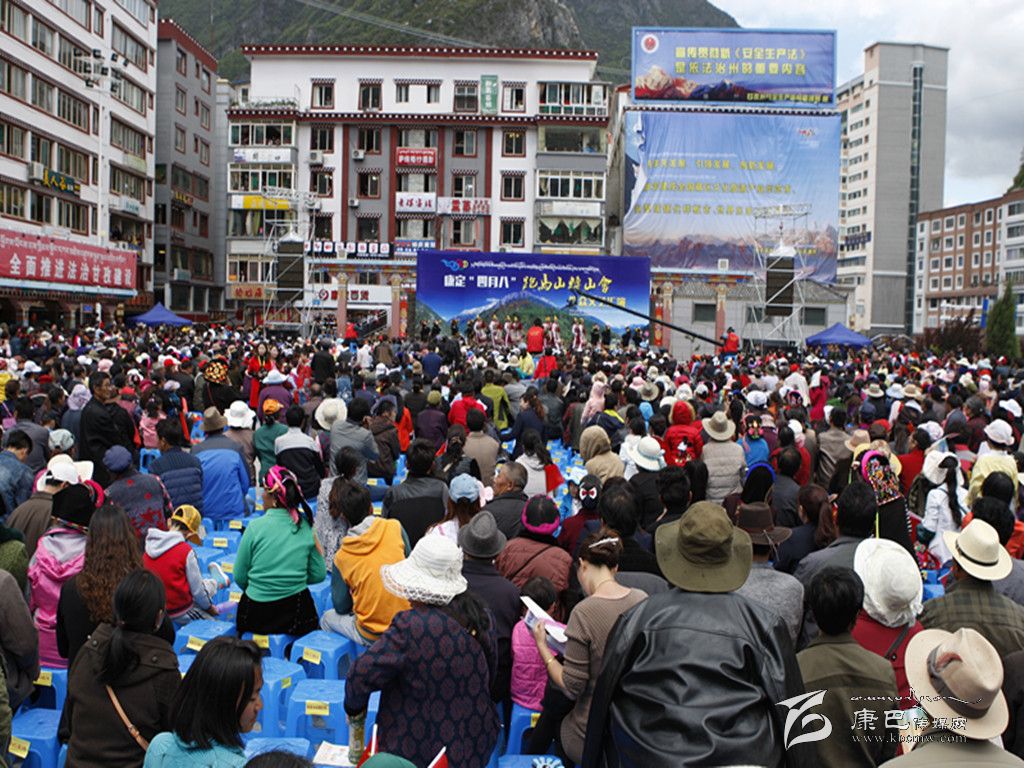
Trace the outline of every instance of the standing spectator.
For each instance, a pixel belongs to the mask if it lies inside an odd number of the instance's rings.
[[[199,445],[194,447],[192,453],[200,461],[203,471],[203,509],[206,516],[213,520],[239,519],[245,516],[247,510],[246,499],[249,487],[249,478],[242,453],[237,444],[222,433],[227,424],[226,420],[215,407],[211,406],[204,412],[203,429],[206,437]]]
[[[399,435],[395,422],[395,403],[392,396],[387,395],[380,398],[374,406],[374,415],[369,419],[368,427],[376,444],[378,457],[368,463],[367,469],[369,476],[383,479],[390,486],[397,469],[397,457],[402,454]]]
[[[356,483],[366,485],[368,480],[367,461],[376,460],[379,456],[378,448],[371,432],[367,427],[370,405],[365,399],[355,397],[348,407],[346,418],[337,420],[331,428],[331,456],[333,461],[342,447],[350,447],[356,450],[363,460],[353,478]]]
[[[382,517],[399,520],[412,548],[428,529],[442,520],[448,508],[449,493],[447,484],[433,473],[434,449],[428,440],[416,439],[410,445],[407,455],[408,475],[402,483],[388,488],[382,501]]]
[[[1019,487],[1019,482],[1015,459],[1009,454],[1012,448],[1013,438],[1012,428],[1003,420],[997,420],[983,427],[983,434],[990,448],[989,452],[979,456],[972,468],[967,504],[972,504],[982,493],[982,486],[989,475],[999,471],[1007,475],[1013,482],[1015,497]]]
[[[4,503],[1,517],[5,517],[30,498],[33,487],[33,473],[25,463],[33,447],[31,438],[21,430],[13,430],[5,435],[6,439],[5,446],[0,455],[0,499]]]
[[[914,481],[921,472],[927,455],[926,451],[932,446],[932,439],[927,430],[919,427],[913,433],[910,438],[910,452],[897,455],[901,468],[899,475],[903,494],[908,495]]]
[[[142,440],[142,447],[149,449],[155,449],[159,447],[157,431],[157,425],[168,417],[162,410],[159,399],[155,397],[151,397],[146,403],[144,415],[140,418],[139,429]]]
[[[707,468],[709,477],[706,498],[716,504],[721,504],[725,497],[741,490],[742,483],[746,470],[746,462],[742,448],[732,440],[735,433],[735,424],[724,411],[717,411],[710,417],[702,420],[703,427],[709,438],[708,442],[703,446],[701,457]]]
[[[67,409],[61,418],[60,427],[68,430],[73,434],[76,444],[81,445],[81,432],[80,428],[82,413],[91,396],[88,386],[76,382],[67,401]]]
[[[256,414],[243,400],[239,399],[231,403],[225,414],[228,426],[225,436],[237,443],[241,449],[249,475],[251,485],[255,485],[256,481],[255,465],[256,455],[253,426]]]
[[[287,427],[278,421],[282,407],[280,402],[272,398],[268,398],[263,403],[261,410],[263,414],[263,424],[255,431],[253,440],[260,466],[258,480],[262,484],[270,467],[274,465],[275,459],[275,447],[276,439],[287,432]]]
[[[110,477],[102,463],[103,457],[108,449],[116,445],[122,446],[130,452],[134,451],[135,426],[127,412],[116,404],[117,390],[112,384],[109,374],[98,372],[88,377],[91,397],[83,410],[81,420],[81,439],[79,443],[79,459],[92,461],[94,465],[94,478],[104,489],[110,482]]]
[[[32,400],[26,397],[19,397],[14,404],[14,409],[17,420],[13,428],[6,433],[11,434],[17,429],[27,434],[32,441],[32,449],[23,463],[30,469],[33,474],[40,472],[45,466],[49,458],[49,430],[34,421],[35,415],[35,406]],[[7,440],[6,435],[2,444],[6,445]]]
[[[4,693],[11,712],[16,711],[34,690],[33,683],[39,676],[39,654],[38,635],[24,597],[24,588],[19,586],[13,576],[4,570],[0,570],[0,655],[0,687],[0,708],[4,701]],[[0,749],[6,749],[3,739],[2,725],[0,725]]]
[[[922,472],[932,487],[927,493],[923,518],[917,527],[917,538],[934,557],[938,565],[943,565],[951,559],[951,553],[945,542],[945,531],[959,533],[964,519],[968,513],[967,502],[967,491],[963,486],[959,460],[955,454],[936,450],[928,453],[924,461]]]
[[[316,499],[325,473],[323,462],[317,442],[304,431],[306,416],[302,406],[292,405],[286,413],[287,432],[275,439],[275,455],[277,464],[292,472],[297,478],[304,497],[307,501]]]
[[[640,510],[639,527],[649,531],[664,511],[658,487],[659,472],[665,467],[664,450],[654,437],[646,436],[640,439],[635,448],[630,451],[630,456],[636,467],[636,473],[628,480],[636,493],[641,506]]]
[[[464,454],[477,462],[481,476],[481,480],[487,488],[492,488],[494,484],[496,462],[501,446],[499,442],[484,432],[485,421],[485,415],[474,409],[467,413],[466,419],[468,432],[465,445],[463,449]]]
[[[168,419],[161,422],[157,428],[161,455],[149,465],[150,474],[158,477],[163,484],[170,499],[172,509],[182,505],[192,505],[202,512],[203,508],[203,469],[200,460],[182,449],[185,439],[181,426],[174,420]]]
[[[149,528],[166,529],[166,522],[171,516],[173,509],[171,498],[157,474],[141,474],[132,463],[131,454],[121,446],[114,446],[108,450],[104,457],[104,465],[111,475],[112,481],[106,491],[106,497],[109,502],[119,505],[127,514],[140,542],[144,540]]]
[[[846,446],[849,436],[846,431],[846,412],[844,408],[838,407],[832,409],[829,418],[829,427],[818,436],[819,450],[816,477],[816,483],[821,486],[827,488],[837,467],[843,460],[852,458],[852,451]]]

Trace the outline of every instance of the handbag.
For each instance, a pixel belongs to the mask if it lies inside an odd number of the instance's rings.
[[[111,686],[105,685],[106,691],[118,715],[130,734],[136,742],[144,751],[148,750],[149,742],[143,738],[138,730],[127,716]]]

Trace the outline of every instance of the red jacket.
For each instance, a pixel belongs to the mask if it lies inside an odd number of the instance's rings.
[[[541,354],[544,349],[544,329],[540,326],[532,326],[527,333],[527,349],[530,354]]]
[[[187,580],[186,571],[186,563],[188,555],[193,551],[187,542],[182,541],[155,559],[146,554],[144,556],[144,567],[158,576],[164,585],[166,596],[166,611],[168,615],[173,617],[181,614],[188,610],[193,604],[192,592]]]
[[[905,670],[905,653],[907,645],[914,635],[922,631],[923,627],[919,620],[915,622],[895,652],[889,656],[884,656],[902,631],[903,627],[890,628],[876,621],[863,610],[861,610],[852,632],[854,638],[863,648],[886,658],[893,667],[899,696],[902,697],[897,708],[902,709],[910,709],[918,703],[911,696],[910,689]]]
[[[900,480],[903,494],[907,495],[914,480],[922,471],[925,453],[918,449],[913,449],[909,453],[897,455],[901,467]]]
[[[482,404],[474,398],[463,395],[460,399],[456,400],[451,406],[449,410],[448,417],[449,424],[459,424],[465,428],[466,426],[466,414],[471,407],[487,414]]]
[[[545,355],[540,358],[534,372],[534,379],[539,380],[543,380],[549,378],[552,372],[557,371],[557,358],[551,355]]]
[[[680,400],[674,404],[671,414],[671,425],[664,434],[662,442],[665,448],[665,462],[670,465],[681,465],[690,460],[699,459],[702,453],[703,445],[700,421],[694,423],[694,416],[692,407],[685,401]],[[687,446],[687,457],[684,461],[678,454],[677,449],[681,442],[685,442]]]

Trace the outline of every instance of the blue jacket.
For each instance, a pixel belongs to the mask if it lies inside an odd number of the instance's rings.
[[[200,460],[178,448],[173,448],[154,460],[150,466],[150,473],[159,477],[170,496],[173,508],[186,504],[192,505],[202,513],[203,509],[203,470]]]
[[[247,508],[246,496],[250,486],[247,467],[237,444],[222,435],[211,435],[193,449],[193,455],[201,462],[203,473],[203,504],[206,517],[214,520],[223,519],[236,519],[244,516]],[[225,440],[230,445],[222,445]]]
[[[217,744],[208,750],[189,748],[172,732],[163,732],[154,737],[146,753],[143,768],[242,768],[247,761],[242,750]]]
[[[8,450],[3,450],[0,454],[0,498],[5,508],[1,511],[4,516],[8,515],[29,498],[33,491],[33,473],[28,467],[20,461],[14,453]]]

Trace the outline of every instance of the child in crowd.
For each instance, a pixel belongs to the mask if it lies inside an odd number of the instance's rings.
[[[525,615],[513,628],[511,642],[513,660],[510,687],[511,697],[514,703],[534,711],[540,711],[547,681],[547,672],[530,629],[526,624]],[[527,580],[522,589],[522,595],[531,598],[539,606],[550,614],[556,607],[558,595],[554,585],[547,577],[537,576]],[[551,622],[565,628],[563,624]]]
[[[571,467],[566,474],[566,490],[560,501],[559,508],[560,517],[563,522],[568,518],[577,514],[581,507],[579,492],[581,479],[586,476],[586,472],[582,468],[576,467]]]
[[[140,420],[139,427],[143,443],[143,447],[149,449],[155,449],[159,448],[159,439],[157,435],[157,424],[168,417],[161,409],[159,398],[151,397],[147,402],[145,408],[145,412]]]

